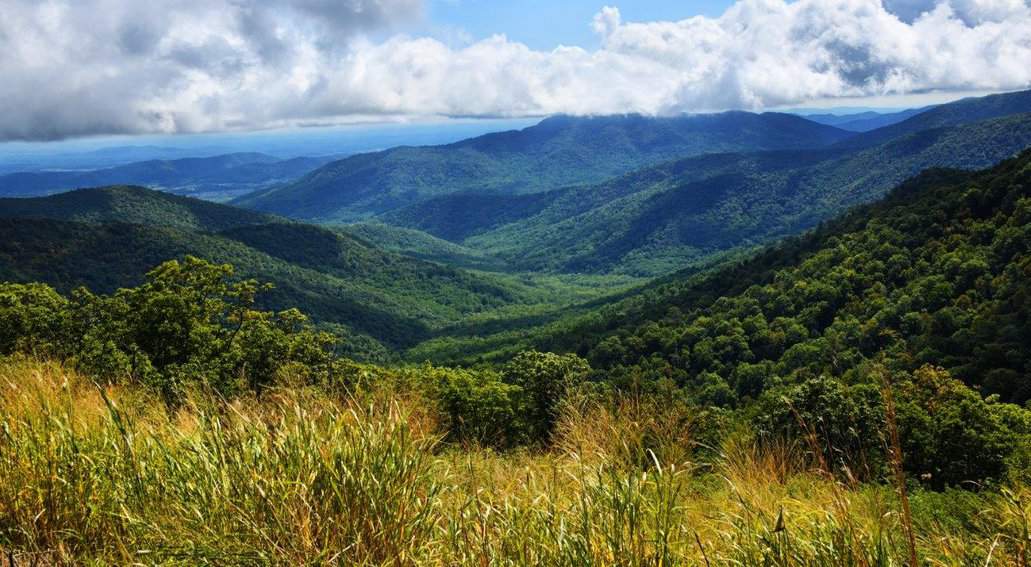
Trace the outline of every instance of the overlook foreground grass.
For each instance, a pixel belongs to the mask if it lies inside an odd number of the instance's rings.
[[[0,363],[0,547],[17,564],[91,563],[104,564],[307,564],[332,562],[354,565],[906,565],[909,556],[896,493],[886,485],[860,485],[834,479],[809,464],[804,448],[790,445],[760,449],[744,434],[731,436],[705,460],[691,448],[691,416],[664,414],[627,398],[607,404],[568,402],[549,450],[505,452],[444,444],[438,415],[430,402],[398,382],[336,395],[305,387],[278,387],[261,396],[229,401],[198,393],[173,412],[136,387],[98,386],[59,365],[12,358]],[[1002,490],[910,492],[918,555],[923,565],[1027,565],[1031,489],[1012,484]]]

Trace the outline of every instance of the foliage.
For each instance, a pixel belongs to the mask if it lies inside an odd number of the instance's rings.
[[[861,478],[880,478],[883,473],[885,440],[881,434],[885,422],[880,390],[867,384],[848,386],[837,380],[820,377],[807,380],[803,383],[767,391],[759,401],[754,422],[759,433],[767,442],[774,442],[779,438],[792,439],[819,453],[813,457],[836,469],[840,467]]]
[[[590,368],[584,360],[575,356],[529,351],[519,354],[496,372],[491,370],[466,370],[423,367],[421,381],[429,381],[431,397],[437,400],[446,421],[449,439],[502,449],[530,443],[545,444],[549,442],[564,400],[589,373]]]
[[[531,439],[526,413],[526,394],[521,386],[504,382],[492,373],[463,370],[426,369],[424,373],[434,389],[433,395],[438,401],[442,414],[446,416],[445,429],[450,440],[504,449],[526,443]]]
[[[589,375],[590,368],[586,361],[573,354],[561,355],[531,351],[518,354],[501,369],[503,380],[520,388],[525,395],[524,418],[529,422],[530,438],[547,440],[550,436],[558,416],[559,403],[566,392],[575,387]]]
[[[7,329],[0,341],[0,355],[21,352],[45,353],[66,358],[87,374],[108,383],[128,381],[151,385],[160,391],[167,402],[177,402],[186,383],[201,383],[229,396],[246,390],[258,391],[274,382],[282,370],[301,364],[309,373],[324,374],[331,372],[332,358],[327,348],[336,340],[328,334],[312,331],[305,316],[295,309],[273,313],[254,309],[257,294],[265,288],[252,280],[233,281],[233,268],[228,265],[215,265],[189,256],[182,262],[169,260],[148,273],[145,284],[102,297],[83,289],[76,290],[67,301],[45,285],[0,284],[0,328]]]
[[[260,307],[271,310],[299,308],[321,324],[335,324],[356,339],[351,345],[369,344],[359,356],[377,356],[385,344],[397,348],[427,338],[434,329],[461,321],[469,316],[506,308],[536,308],[553,304],[554,293],[514,279],[456,269],[386,251],[342,231],[295,223],[243,210],[136,188],[112,188],[80,191],[43,199],[20,199],[0,214],[12,217],[0,224],[0,280],[48,283],[64,294],[82,285],[100,294],[141,283],[145,268],[169,259],[191,255],[234,265],[241,275],[274,283],[276,288],[258,298]]]
[[[912,380],[900,385],[899,419],[904,441],[903,448],[907,466],[924,481],[937,488],[985,479],[1000,479],[1006,468],[1006,461],[1018,446],[1027,442],[1031,427],[1028,413],[1016,407],[984,399],[939,368],[925,366],[915,372]]]
[[[881,203],[861,208],[798,239],[790,239],[750,259],[704,273],[673,276],[629,297],[533,329],[504,331],[466,344],[441,338],[417,351],[424,358],[439,347],[453,361],[474,352],[474,361],[492,357],[492,348],[500,359],[528,348],[581,354],[612,380],[667,379],[699,392],[715,378],[731,387],[735,395],[726,401],[732,405],[756,398],[764,389],[779,383],[796,384],[822,375],[852,383],[862,381],[867,363],[881,359],[893,374],[911,372],[926,364],[939,365],[983,395],[999,394],[1001,400],[1021,404],[1031,398],[1028,375],[1028,289],[1031,152],[976,175],[934,170],[900,187]]]
[[[967,487],[1005,479],[1007,462],[1028,439],[1030,412],[1017,406],[983,398],[942,369],[927,365],[908,375],[891,379],[896,401],[904,467],[912,476],[937,489],[969,483]],[[887,437],[882,434],[885,420],[881,389],[889,385],[868,383],[847,386],[837,380],[821,377],[807,380],[800,384],[771,389],[762,396],[753,419],[761,436],[796,439],[821,453],[818,458],[832,467],[862,479],[880,478],[885,474]],[[1011,471],[1027,470],[1018,464]]]
[[[33,283],[31,284],[8,284],[0,286],[0,353],[24,352],[44,356],[57,353],[65,327],[64,314],[68,307],[68,301],[45,284]]]

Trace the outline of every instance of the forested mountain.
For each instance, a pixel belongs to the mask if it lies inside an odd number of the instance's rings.
[[[900,122],[930,109],[930,107],[923,107],[894,112],[880,112],[868,111],[859,113],[838,115],[834,114],[803,114],[802,116],[809,120],[853,132],[867,132]]]
[[[142,161],[110,168],[80,171],[41,171],[12,173],[0,176],[0,196],[13,197],[27,197],[42,196],[78,188],[114,185],[141,185],[176,193],[223,201],[270,185],[295,179],[332,160],[332,157],[304,157],[289,159],[281,159],[258,153],[237,153],[210,157]]]
[[[60,220],[92,223],[115,222],[167,227],[212,232],[250,225],[285,221],[270,215],[134,186],[114,186],[75,190],[46,197],[32,198],[0,198],[0,218],[30,218]]]
[[[853,134],[787,114],[730,112],[721,114],[684,116],[673,118],[648,118],[636,115],[580,118],[558,116],[522,130],[491,134],[444,146],[396,148],[376,153],[356,155],[323,166],[295,182],[240,198],[236,204],[300,219],[324,221],[351,221],[382,213],[441,195],[463,193],[518,195],[544,191],[568,185],[597,182],[646,166],[685,156],[716,152],[808,148],[833,144]]]
[[[717,154],[689,158],[645,169],[599,184],[526,196],[501,197],[457,195],[436,198],[385,216],[383,220],[426,231],[504,259],[517,269],[565,272],[618,272],[639,275],[665,274],[737,248],[755,246],[785,235],[795,234],[854,205],[876,199],[898,183],[928,167],[984,168],[1031,146],[1031,113],[954,127],[931,129],[900,137],[870,149]]]
[[[383,249],[421,259],[458,267],[480,269],[491,271],[505,271],[508,267],[505,262],[476,250],[462,246],[453,242],[435,237],[425,232],[377,222],[364,222],[333,228],[370,242]]]
[[[257,213],[140,188],[119,187],[77,191],[44,198],[4,200],[0,205],[0,254],[0,281],[46,282],[65,292],[81,284],[101,293],[140,283],[147,269],[169,259],[192,255],[236,265],[240,275],[271,282],[277,287],[264,298],[268,308],[299,307],[322,323],[334,323],[397,347],[425,337],[431,328],[506,305],[541,301],[527,287],[389,252],[344,232],[296,223]]]
[[[1031,112],[1031,90],[969,98],[933,107],[901,122],[858,135],[840,143],[840,145],[850,147],[872,147],[893,139],[931,129],[962,125],[1015,114]]]
[[[1030,150],[989,170],[975,173],[939,169],[929,171],[901,185],[881,202],[861,207],[803,237],[790,239],[744,262],[699,275],[672,276],[656,286],[615,303],[535,329],[517,328],[488,337],[440,338],[409,353],[413,358],[476,359],[505,356],[527,347],[581,353],[612,380],[647,383],[667,378],[713,404],[730,405],[759,396],[767,388],[828,376],[850,383],[874,361],[894,372],[908,372],[924,364],[938,365],[987,394],[998,394],[1004,400],[1021,403],[1031,399],[1031,352],[1027,348],[1031,325],[1031,155]]]

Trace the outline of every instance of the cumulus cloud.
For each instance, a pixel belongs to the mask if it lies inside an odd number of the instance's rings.
[[[231,0],[220,2],[197,0],[1,0],[0,13],[0,139],[50,139],[93,134],[152,132],[182,132],[259,127],[290,117],[291,112],[275,114],[289,103],[304,104],[305,92],[324,79],[328,61],[344,58],[353,39],[367,32],[386,29],[421,15],[423,0]]]
[[[673,22],[626,23],[616,7],[606,7],[588,23],[601,38],[601,47],[590,51],[573,46],[540,52],[500,35],[456,47],[433,38],[383,34],[421,14],[422,0],[237,0],[218,4],[196,0],[160,0],[145,3],[111,0],[49,1],[6,0],[0,4],[0,102],[0,139],[48,139],[101,133],[176,132],[254,128],[385,115],[504,116],[625,113],[667,114],[740,108],[753,110],[817,99],[948,91],[1020,89],[1031,85],[1031,9],[1026,0],[742,0],[718,18],[695,17]]]
[[[1026,16],[1026,9],[1025,0],[954,0],[948,4],[956,16],[960,18],[968,25],[976,25],[987,22],[1000,22],[1009,17],[1015,17]],[[885,8],[907,23],[911,23],[924,14],[934,11],[939,3],[932,0],[885,0]]]

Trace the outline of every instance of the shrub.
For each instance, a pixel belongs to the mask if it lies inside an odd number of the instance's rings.
[[[447,416],[447,436],[452,441],[469,442],[501,449],[510,448],[528,441],[530,436],[525,418],[525,392],[520,386],[500,381],[496,375],[491,373],[460,370],[426,368],[427,378],[433,385],[434,393],[443,413]]]
[[[906,468],[936,488],[941,488],[970,482],[977,483],[1001,478],[1005,470],[1005,463],[1019,443],[1020,433],[1012,428],[1027,422],[1026,411],[1014,406],[996,403],[994,399],[987,400],[940,368],[925,365],[914,373],[912,379],[899,385],[898,410]]]
[[[532,351],[527,351],[517,355],[502,368],[502,377],[506,383],[517,386],[522,390],[525,403],[525,417],[528,423],[527,427],[531,438],[540,441],[548,441],[558,416],[558,403],[569,388],[585,380],[590,371],[590,367],[584,359],[572,354],[562,355]]]

